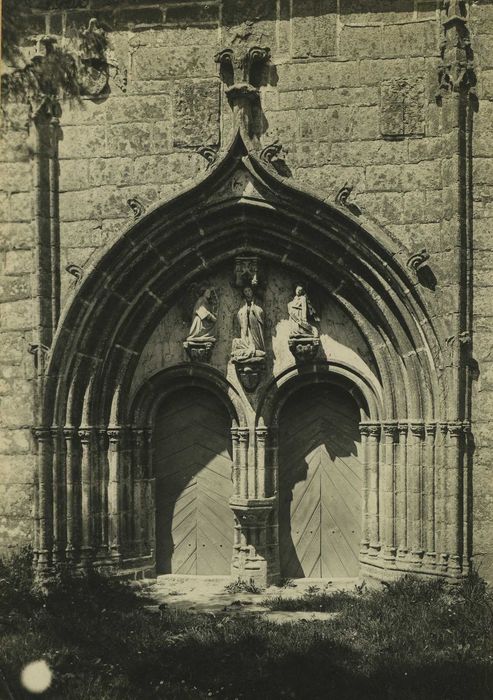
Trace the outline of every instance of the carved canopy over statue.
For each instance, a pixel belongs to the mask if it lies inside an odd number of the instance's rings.
[[[252,358],[261,358],[265,357],[264,323],[264,310],[255,302],[253,288],[247,285],[243,290],[244,299],[244,303],[240,308],[236,317],[237,326],[239,331],[239,337],[233,338],[231,358],[235,362],[242,362],[250,360]]]

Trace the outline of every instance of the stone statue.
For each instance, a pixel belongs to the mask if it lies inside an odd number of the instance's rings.
[[[236,318],[239,329],[240,337],[233,338],[231,358],[235,362],[242,362],[250,360],[252,358],[265,358],[264,324],[264,314],[263,309],[255,302],[253,288],[247,285],[243,290],[244,300],[244,304],[240,307]]]
[[[319,323],[320,319],[307,296],[303,286],[297,285],[295,291],[295,295],[292,301],[288,302],[288,312],[291,325],[289,338],[319,338],[319,333],[318,329],[314,324]]]
[[[215,312],[217,313],[216,307],[217,297],[213,288],[204,286],[200,288],[200,295],[195,304],[193,310],[192,322],[186,342],[201,343],[213,343],[216,341],[214,334],[217,318]]]

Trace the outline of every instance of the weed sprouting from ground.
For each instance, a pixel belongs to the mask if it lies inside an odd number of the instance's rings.
[[[235,594],[240,593],[261,594],[263,591],[263,589],[255,584],[254,580],[252,578],[249,582],[238,579],[233,581],[225,586],[225,591]]]
[[[302,597],[303,604],[338,611],[338,615],[325,621],[277,625],[256,614],[236,615],[228,611],[214,617],[167,608],[158,615],[143,605],[143,599],[128,585],[94,573],[78,579],[65,575],[52,585],[45,596],[31,591],[32,577],[27,553],[24,559],[0,564],[0,667],[15,697],[24,697],[18,683],[22,667],[31,660],[45,659],[55,677],[47,697],[54,700],[179,698],[266,699],[287,697],[315,699],[333,697],[339,700],[395,698],[412,699],[482,700],[493,696],[493,634],[491,593],[479,577],[469,577],[452,589],[439,581],[422,582],[407,577],[378,590],[343,592],[313,591]]]

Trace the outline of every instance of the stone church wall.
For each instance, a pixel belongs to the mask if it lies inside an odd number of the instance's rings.
[[[492,429],[493,413],[493,249],[493,4],[489,2],[480,2],[471,4],[471,29],[478,73],[478,109],[474,116],[473,141],[473,210],[474,214],[473,235],[474,258],[473,273],[474,300],[473,331],[473,356],[478,364],[478,380],[473,384],[472,417],[475,447],[472,488],[473,492],[474,556],[483,576],[493,579],[493,553],[491,544],[493,527],[493,482],[491,470],[493,459],[493,433]]]
[[[32,51],[37,36],[46,32],[61,37],[86,26],[92,16],[108,29],[112,58],[109,95],[104,99],[63,105],[59,151],[60,284],[62,313],[78,282],[66,268],[89,268],[133,220],[128,200],[136,199],[148,208],[197,182],[206,172],[207,162],[196,150],[201,144],[225,149],[232,135],[233,120],[213,56],[219,49],[257,44],[271,48],[271,63],[262,80],[261,99],[263,113],[262,146],[280,140],[293,181],[332,202],[344,185],[352,188],[349,201],[388,230],[412,252],[425,248],[432,256],[437,289],[427,292],[440,300],[445,315],[454,309],[457,287],[452,273],[454,257],[448,226],[448,191],[456,159],[436,96],[441,34],[439,2],[414,0],[232,0],[200,2],[112,2],[108,0],[82,0],[61,11],[53,1],[34,11],[29,21],[28,41]],[[39,268],[34,245],[34,216],[37,191],[32,138],[21,113],[15,130],[10,129],[0,150],[3,164],[1,176],[1,322],[0,541],[5,546],[30,540],[34,458],[30,427],[35,421],[36,400],[32,392],[36,358],[28,352],[35,323],[35,271]],[[493,452],[491,293],[492,267],[491,231],[493,172],[493,4],[479,1],[470,4],[470,26],[478,78],[479,109],[474,116],[474,326],[473,355],[480,369],[473,393],[473,431],[476,448],[472,483],[474,551],[486,574],[492,567],[493,490],[489,468]],[[138,376],[143,377],[161,362],[156,350],[164,326],[157,328],[144,354]]]

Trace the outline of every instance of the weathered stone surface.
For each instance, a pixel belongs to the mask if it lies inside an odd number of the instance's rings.
[[[29,273],[32,271],[33,263],[33,254],[31,250],[17,250],[13,251],[10,251],[5,254],[5,275],[18,275],[24,273]]]
[[[380,119],[380,128],[382,136],[399,137],[424,134],[424,81],[422,77],[411,79],[397,79],[383,82],[381,86]]]
[[[361,58],[378,58],[382,56],[382,29],[374,26],[353,26],[348,24],[343,26],[340,39],[340,55],[344,58],[350,59]]]
[[[293,0],[292,7],[292,56],[296,58],[312,56],[319,57],[336,55],[337,10],[337,0]]]
[[[169,94],[149,95],[144,101],[142,98],[134,96],[124,96],[111,99],[105,106],[105,109],[107,122],[114,123],[132,123],[142,121],[168,121],[171,117],[171,98]]]
[[[29,330],[32,326],[32,303],[30,299],[28,300],[13,301],[3,303],[0,307],[0,324],[2,329],[7,330],[18,330],[16,331]]]
[[[197,46],[189,47],[138,47],[133,55],[132,71],[133,77],[142,80],[159,80],[172,78],[199,77],[215,76],[216,68],[210,48],[204,48]]]
[[[181,83],[177,86],[173,98],[173,145],[179,147],[191,147],[203,144],[214,145],[219,144],[219,83],[215,80],[185,84]]]
[[[19,428],[13,429],[0,427],[0,454],[6,455],[27,454],[29,453],[31,448],[30,435],[30,431],[25,428]]]

